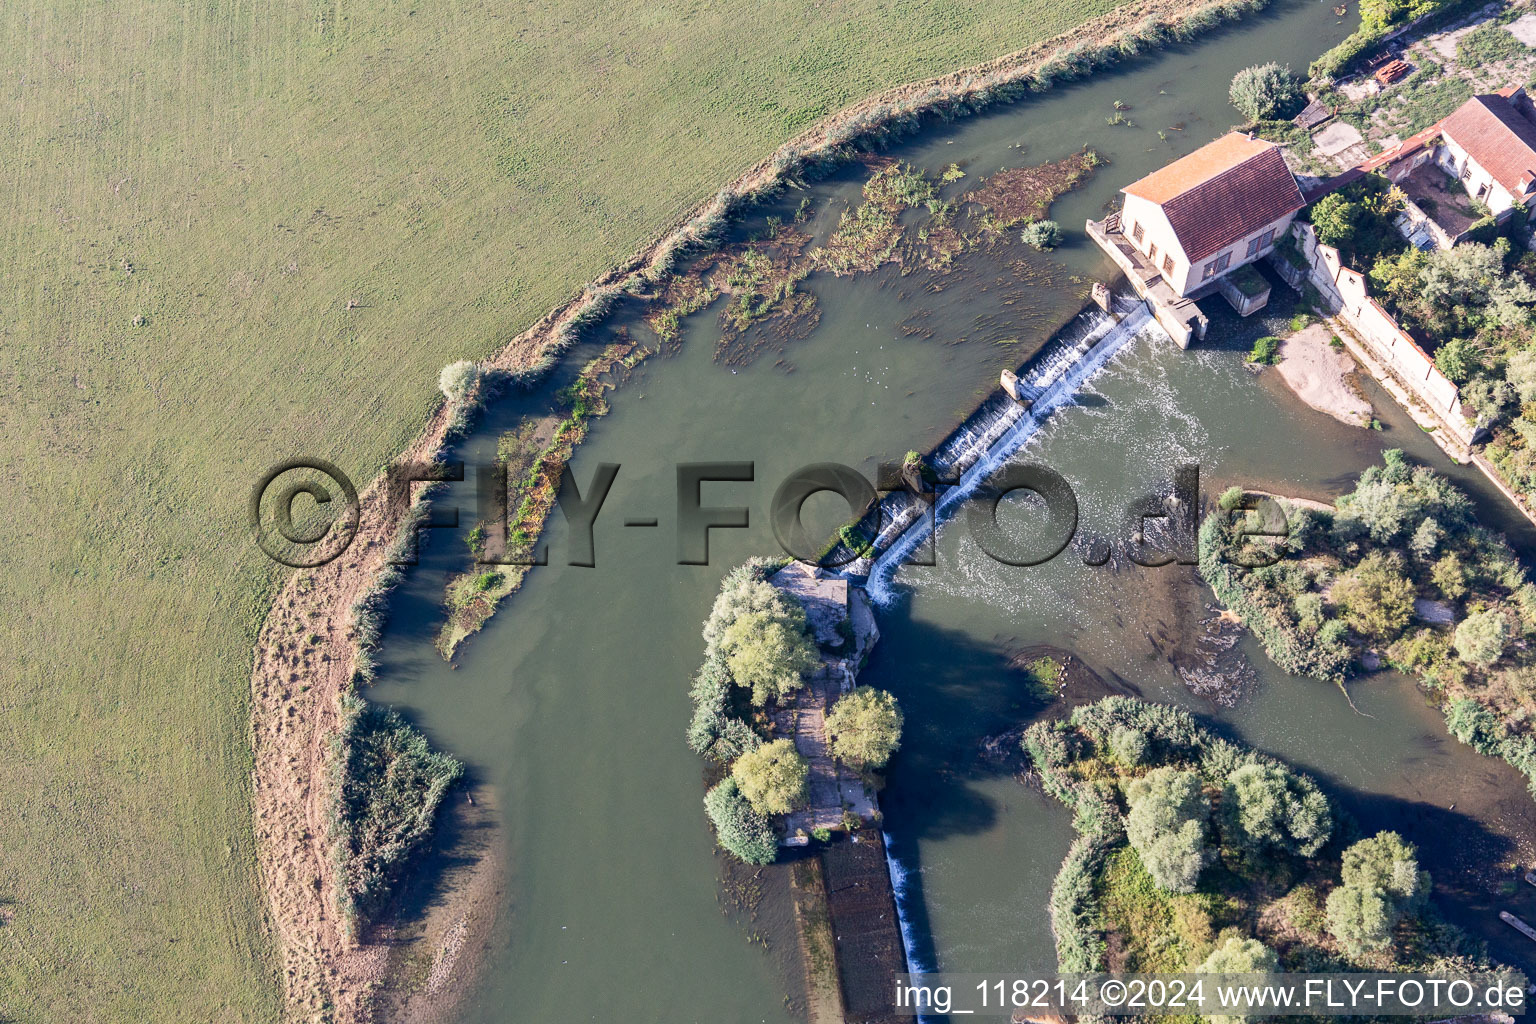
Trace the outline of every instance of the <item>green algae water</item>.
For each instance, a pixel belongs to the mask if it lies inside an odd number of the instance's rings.
[[[699,630],[723,573],[749,556],[777,551],[766,513],[777,483],[807,463],[840,461],[873,477],[876,464],[933,445],[1083,306],[1088,283],[1113,271],[1080,230],[1127,183],[1211,139],[1233,121],[1226,85],[1239,67],[1272,59],[1300,68],[1352,29],[1316,0],[1288,0],[1234,27],[1018,106],[929,130],[891,152],[933,172],[958,162],[972,181],[996,170],[1062,158],[1090,144],[1109,164],[1051,211],[1070,233],[1065,248],[1045,256],[1011,243],[962,257],[945,277],[883,271],[851,279],[810,276],[823,318],[807,339],[778,343],[746,367],[715,362],[716,309],[686,320],[680,350],[640,364],[571,461],[583,487],[601,462],[622,467],[595,530],[596,568],[566,566],[566,532],[554,516],[549,559],[449,667],[433,649],[445,576],[466,564],[463,538],[438,530],[395,599],[375,697],[398,707],[468,766],[475,790],[490,794],[506,859],[502,906],[460,1019],[469,1024],[540,1020],[791,1021],[804,1018],[795,939],[780,874],[730,872],[716,856],[702,806],[703,768],[683,743],[689,682],[702,652]],[[982,754],[982,743],[1049,709],[1010,662],[1036,644],[1071,650],[1113,689],[1186,705],[1241,738],[1313,772],[1368,829],[1395,827],[1419,844],[1442,908],[1505,959],[1529,965],[1528,944],[1496,920],[1497,909],[1536,915],[1536,889],[1510,889],[1507,865],[1532,854],[1536,810],[1515,772],[1456,744],[1408,680],[1383,672],[1350,685],[1358,715],[1335,687],[1283,675],[1248,637],[1226,654],[1235,683],[1213,699],[1198,695],[1212,600],[1190,568],[1085,567],[1071,549],[1044,567],[1012,568],[986,559],[956,522],[940,534],[937,567],[902,569],[879,619],[883,637],[860,680],[895,692],[907,711],[907,733],[881,798],[893,854],[905,870],[914,955],[948,971],[1046,970],[1055,966],[1045,898],[1072,835],[1068,814]],[[1299,404],[1270,372],[1254,376],[1242,354],[1289,313],[1279,286],[1266,320],[1239,321],[1213,300],[1208,341],[1187,352],[1150,335],[1132,342],[1032,439],[1023,457],[1052,466],[1074,486],[1084,530],[1117,537],[1126,504],[1166,486],[1175,466],[1197,462],[1207,495],[1233,483],[1308,497],[1331,498],[1390,446],[1434,466],[1474,493],[1483,517],[1529,554],[1536,537],[1475,475],[1455,466],[1368,381],[1383,431],[1348,428]],[[711,531],[709,567],[676,565],[676,463],[753,461],[753,482],[705,484],[705,505],[750,507],[750,529]],[[785,201],[813,200],[808,230],[823,241],[869,172],[851,168]],[[542,405],[540,396],[514,396],[496,405],[456,454],[471,464],[490,458],[499,433]],[[823,494],[807,503],[807,518],[829,530],[846,515],[839,500]],[[644,345],[650,332],[624,312],[591,345],[621,326]],[[469,516],[473,482],[447,492]],[[1119,99],[1135,127],[1107,124]]]

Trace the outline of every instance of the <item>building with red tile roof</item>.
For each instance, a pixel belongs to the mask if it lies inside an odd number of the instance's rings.
[[[1459,179],[1470,196],[1487,204],[1493,214],[1502,216],[1536,196],[1536,110],[1522,87],[1472,97],[1439,124],[1441,147],[1436,159],[1447,172]]]
[[[1234,131],[1126,187],[1119,228],[1179,297],[1205,289],[1222,276],[1267,254],[1304,203],[1299,187],[1275,144]]]

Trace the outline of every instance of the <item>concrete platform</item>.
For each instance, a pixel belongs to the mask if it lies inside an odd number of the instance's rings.
[[[1121,270],[1139,296],[1151,306],[1154,316],[1181,348],[1187,348],[1190,342],[1204,337],[1208,321],[1195,302],[1174,292],[1157,268],[1153,266],[1119,229],[1119,213],[1114,213],[1101,222],[1087,221],[1086,227],[1089,235]]]

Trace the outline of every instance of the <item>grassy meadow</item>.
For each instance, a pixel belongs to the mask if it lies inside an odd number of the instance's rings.
[[[243,521],[248,490],[268,465],[296,454],[332,459],[361,486],[419,429],[446,361],[484,356],[789,136],[864,93],[1004,54],[1113,8],[1117,0],[953,0],[576,5],[439,0],[274,3],[20,0],[0,6],[0,425],[0,551],[0,1018],[19,1021],[254,1022],[279,1018],[282,986],[258,884],[250,822],[248,699],[251,644],[278,576],[251,543]]]

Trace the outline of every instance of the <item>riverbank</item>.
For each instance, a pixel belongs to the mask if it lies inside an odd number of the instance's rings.
[[[386,509],[377,480],[363,495],[358,538],[347,556],[328,566],[290,577],[258,639],[252,679],[255,805],[260,859],[278,934],[284,946],[284,975],[289,1004],[296,1015],[311,1016],[326,1004],[334,1005],[343,1020],[365,1019],[370,976],[366,946],[349,945],[331,911],[334,881],[327,863],[324,768],[327,745],[337,723],[337,701],[351,684],[357,655],[351,607],[386,567],[385,552],[402,522],[400,511]],[[486,366],[521,381],[535,380],[587,325],[600,318],[630,285],[661,278],[687,244],[709,244],[710,233],[742,196],[756,195],[803,169],[806,154],[828,153],[859,138],[862,130],[885,132],[892,123],[949,105],[993,102],[999,85],[1043,82],[1085,72],[1095,59],[1086,48],[1089,39],[1098,47],[1121,31],[1129,53],[1145,43],[1130,38],[1133,19],[1154,36],[1176,40],[1259,6],[1255,4],[1200,5],[1164,2],[1140,4],[1089,23],[1066,36],[980,68],[883,94],[843,112],[746,174],[717,199],[509,343]],[[426,460],[443,450],[456,410],[440,407],[405,457]],[[288,648],[299,629],[319,638],[299,651]]]

